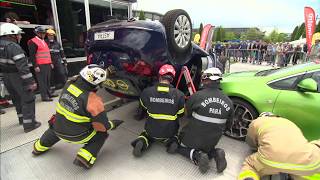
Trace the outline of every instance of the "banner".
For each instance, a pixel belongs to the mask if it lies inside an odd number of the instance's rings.
[[[308,48],[308,52],[310,52],[312,44],[312,38],[315,28],[316,22],[315,18],[315,14],[314,10],[310,7],[305,7],[304,10],[305,25],[306,31],[306,40]]]
[[[203,30],[201,35],[200,46],[202,49],[207,50],[212,42],[213,29],[214,27],[210,24],[208,24],[204,26]]]

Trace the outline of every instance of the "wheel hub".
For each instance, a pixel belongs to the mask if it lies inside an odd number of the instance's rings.
[[[179,15],[175,22],[174,35],[175,41],[177,45],[181,48],[183,48],[187,46],[189,42],[191,35],[191,23],[190,23],[188,18],[184,15]]]

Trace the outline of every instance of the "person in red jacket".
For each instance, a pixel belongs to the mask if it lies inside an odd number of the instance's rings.
[[[52,101],[51,97],[57,97],[57,95],[53,94],[50,93],[50,85],[51,73],[53,66],[51,59],[50,52],[50,50],[47,44],[44,39],[46,34],[46,32],[45,28],[41,26],[37,26],[34,31],[36,35],[36,36],[28,41],[28,45],[30,60],[32,62],[38,82],[39,87],[42,100],[43,101]]]

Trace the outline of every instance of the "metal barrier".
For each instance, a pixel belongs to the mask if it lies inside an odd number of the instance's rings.
[[[276,65],[281,67],[286,66],[289,64],[293,65],[298,64],[304,63],[308,61],[307,54],[303,52],[299,52],[289,51],[285,53],[278,53],[280,52],[273,53],[269,51],[258,50],[236,49],[225,49],[225,50],[220,53],[222,54],[217,54],[219,58],[220,57],[226,57],[230,63],[239,62],[245,62],[255,64],[261,64],[264,62],[268,63],[270,65]]]

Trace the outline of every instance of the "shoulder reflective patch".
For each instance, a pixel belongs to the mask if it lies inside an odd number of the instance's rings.
[[[169,87],[158,86],[157,89],[158,92],[169,92]]]
[[[76,97],[78,97],[84,92],[81,90],[77,87],[75,85],[71,84],[67,89],[68,93],[69,92]]]

